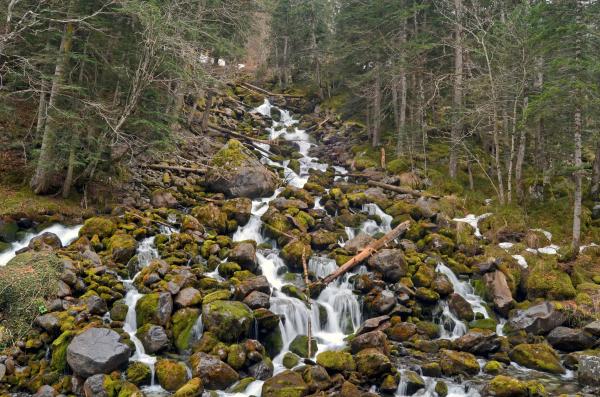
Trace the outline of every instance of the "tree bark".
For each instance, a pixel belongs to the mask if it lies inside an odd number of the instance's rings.
[[[455,34],[454,72],[453,101],[453,116],[451,132],[451,140],[449,164],[449,173],[451,178],[456,178],[457,174],[458,150],[459,149],[460,135],[462,131],[462,110],[463,78],[463,42],[462,38],[463,34],[462,29],[462,0],[454,0],[454,10],[456,18],[454,36]]]
[[[517,197],[521,202],[524,198],[524,194],[522,176],[522,171],[525,157],[527,133],[524,123],[523,124],[520,131],[519,138],[519,143],[517,151],[517,156],[515,168],[515,181]],[[525,96],[523,102],[523,109],[522,114],[525,115],[528,107],[528,98],[529,97]]]
[[[48,192],[51,187],[51,181],[56,165],[56,147],[57,138],[55,126],[56,122],[53,117],[54,109],[64,81],[65,70],[67,65],[72,44],[74,29],[74,24],[70,22],[65,25],[57,59],[49,98],[47,106],[47,117],[45,123],[41,149],[35,172],[30,182],[30,186],[35,194],[43,194]]]
[[[598,140],[596,146],[595,157],[593,163],[591,185],[590,192],[592,200],[596,201],[600,201],[600,140]]]
[[[410,227],[411,221],[405,221],[400,224],[381,238],[371,243],[359,253],[341,266],[337,270],[320,281],[322,283],[326,285],[330,283],[339,277],[346,273],[379,250],[395,239],[403,235],[408,229]]]
[[[573,227],[572,246],[576,253],[578,252],[580,244],[581,234],[582,188],[582,119],[581,108],[578,106],[575,111],[574,118],[574,139],[575,151],[574,156],[575,176],[575,187],[573,213]]]
[[[381,142],[380,132],[381,126],[381,76],[379,66],[378,64],[375,68],[375,76],[373,98],[373,123],[372,142],[372,146],[375,147],[379,146]]]
[[[407,98],[407,80],[405,48],[407,39],[407,27],[406,20],[402,19],[399,46],[401,47],[401,51],[399,77],[399,105],[397,121],[397,140],[396,153],[399,157],[404,152],[403,148],[406,143],[406,120]]]

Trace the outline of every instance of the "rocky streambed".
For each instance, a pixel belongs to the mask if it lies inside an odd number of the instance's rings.
[[[230,140],[214,157],[206,174],[191,180],[164,172],[161,189],[153,192],[152,205],[144,210],[116,207],[111,216],[90,218],[78,229],[78,240],[65,239],[68,229],[39,237],[2,269],[2,341],[6,348],[0,360],[0,389],[5,394],[113,396],[154,395],[196,396],[200,395],[286,397],[321,395],[350,397],[380,395],[411,396],[514,396],[599,395],[600,356],[597,347],[600,324],[571,291],[576,289],[543,253],[526,268],[508,253],[490,257],[475,222],[453,221],[436,199],[391,193],[348,178],[342,164],[328,164],[310,154],[321,153],[304,124],[289,112],[266,101],[249,113],[239,112],[237,118],[252,119],[264,138],[254,154],[238,141]],[[370,244],[406,220],[411,226],[397,239],[327,286],[317,283]],[[277,147],[265,141],[278,139]],[[392,176],[385,182],[398,183]]]

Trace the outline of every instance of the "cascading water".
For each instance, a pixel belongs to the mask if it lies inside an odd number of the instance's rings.
[[[78,238],[78,233],[82,226],[83,225],[70,226],[66,226],[59,224],[55,224],[37,233],[27,233],[24,238],[17,242],[12,243],[8,249],[0,254],[0,266],[6,265],[16,254],[16,252],[28,246],[31,240],[47,232],[57,235],[60,239],[63,246],[66,246]]]
[[[149,366],[151,370],[151,383],[149,387],[150,390],[161,391],[161,387],[155,384],[155,364],[157,360],[155,356],[147,354],[141,341],[137,338],[136,333],[138,328],[137,321],[136,304],[143,296],[134,285],[134,281],[144,267],[146,267],[153,260],[159,258],[159,254],[154,244],[155,237],[151,236],[141,241],[137,249],[138,271],[134,276],[126,280],[122,280],[127,290],[125,297],[125,302],[128,306],[128,310],[123,328],[128,335],[135,346],[135,352],[129,361],[139,361]],[[172,234],[175,230],[172,228],[164,227],[160,230],[165,234]],[[196,327],[193,331],[197,332]]]
[[[489,318],[488,312],[481,297],[475,293],[474,289],[468,281],[460,280],[449,267],[442,263],[437,264],[436,271],[445,275],[453,286],[454,292],[463,297],[471,306],[475,314],[480,314],[485,318]],[[464,322],[454,315],[450,310],[447,302],[443,300],[440,304],[442,312],[441,323],[442,333],[442,338],[451,339],[455,339],[463,335],[467,332],[467,327]]]

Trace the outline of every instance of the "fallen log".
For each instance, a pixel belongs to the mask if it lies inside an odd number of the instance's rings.
[[[334,272],[323,279],[316,282],[326,285],[330,283],[350,270],[368,258],[380,249],[384,247],[393,240],[403,235],[408,229],[410,225],[411,221],[405,221],[400,224],[381,238],[371,243],[360,252],[341,266]]]
[[[216,125],[212,123],[209,123],[208,126],[209,128],[225,134],[227,134],[241,139],[248,140],[254,142],[271,145],[275,145],[278,144],[274,141],[268,140],[264,140],[247,136],[236,132]]]
[[[291,98],[301,98],[305,97],[301,95],[283,94],[279,94],[273,93],[249,83],[241,83],[241,85],[248,89],[259,93],[264,95],[271,96],[277,96]]]
[[[406,187],[391,185],[380,182],[374,181],[369,181],[366,183],[370,186],[379,187],[383,189],[392,191],[403,194],[409,194],[418,197],[426,197],[435,199],[439,199],[441,197],[424,192],[417,191]]]
[[[152,164],[147,167],[151,169],[162,170],[167,170],[185,172],[195,173],[202,174],[206,173],[206,169],[204,168],[196,168],[186,167],[176,166],[172,166],[157,164]]]

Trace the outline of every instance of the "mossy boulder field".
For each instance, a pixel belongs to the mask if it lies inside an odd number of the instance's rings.
[[[158,396],[368,397],[375,396],[478,396],[527,397],[600,395],[599,251],[591,245],[575,255],[534,225],[513,230],[504,213],[470,215],[456,195],[427,190],[427,176],[410,171],[410,164],[393,160],[385,167],[360,150],[359,126],[322,109],[314,97],[293,94],[267,95],[247,84],[231,85],[226,92],[216,91],[207,131],[215,134],[209,162],[157,159],[138,181],[143,187],[127,195],[126,200],[92,214],[81,212],[81,219],[62,218],[63,226],[15,217],[0,221],[0,239],[7,243],[6,266],[0,267],[0,396],[70,396],[103,397]],[[231,133],[218,135],[217,127]]]

